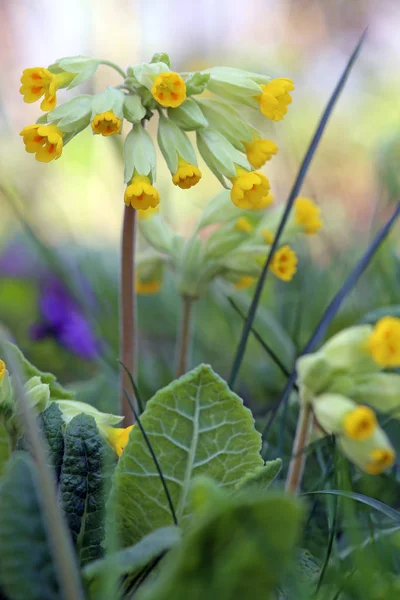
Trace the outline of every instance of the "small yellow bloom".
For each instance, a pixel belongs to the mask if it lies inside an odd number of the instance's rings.
[[[268,179],[262,174],[258,172],[249,172],[236,166],[237,175],[231,179],[233,185],[231,191],[230,196],[233,203],[240,208],[245,209],[256,209],[260,207],[260,205],[269,192],[270,186]]]
[[[107,439],[109,443],[115,451],[119,457],[120,457],[129,439],[130,433],[133,427],[133,425],[126,428],[122,428],[106,427],[107,435]]]
[[[265,196],[263,197],[256,207],[259,210],[264,209],[271,205],[274,201],[274,197],[272,193],[270,192]]]
[[[265,85],[260,85],[263,91],[261,95],[255,98],[260,104],[260,108],[263,115],[275,121],[279,121],[283,119],[286,114],[288,109],[288,105],[292,102],[292,96],[288,93],[294,89],[294,85],[292,80],[285,78],[278,78],[271,81]]]
[[[23,139],[27,153],[35,153],[36,160],[43,162],[49,162],[60,157],[62,152],[63,144],[63,133],[54,125],[44,125],[36,124],[25,127],[20,133]]]
[[[182,77],[177,72],[163,72],[155,80],[151,90],[152,95],[158,103],[165,107],[170,107],[175,108],[181,105],[186,100],[186,86]]]
[[[6,365],[4,361],[0,359],[0,381],[2,380],[6,373]]]
[[[96,134],[100,134],[104,136],[110,136],[115,134],[119,134],[121,129],[121,120],[115,116],[112,110],[96,115],[93,119],[91,123],[93,132]]]
[[[20,92],[23,96],[26,103],[32,103],[38,100],[43,96],[45,96],[41,103],[40,108],[44,111],[50,111],[56,107],[56,91],[61,87],[67,86],[77,74],[67,72],[63,72],[58,74],[54,74],[42,67],[36,67],[30,68],[24,70],[21,79],[22,86],[20,88]]]
[[[236,221],[235,228],[235,229],[241,232],[244,232],[249,233],[253,230],[253,226],[249,220],[245,217],[241,217]]]
[[[400,319],[389,316],[385,316],[377,322],[368,340],[369,350],[375,362],[382,367],[400,367]]]
[[[149,208],[149,207],[154,208],[160,203],[160,195],[157,189],[152,186],[148,177],[140,175],[136,173],[133,178],[129,186],[126,188],[124,196],[124,201],[127,206],[131,206],[136,209],[145,210]]]
[[[250,287],[255,283],[256,279],[255,277],[247,276],[243,276],[235,282],[234,285],[236,289],[241,290],[246,289]]]
[[[153,216],[159,212],[159,207],[158,205],[154,207],[150,207],[145,210],[138,210],[138,216],[139,220],[144,220],[148,219]]]
[[[139,295],[149,295],[156,294],[160,290],[161,286],[161,281],[158,279],[146,281],[142,281],[139,277],[136,277],[135,285],[136,293]]]
[[[289,245],[286,245],[281,248],[273,255],[270,267],[271,271],[280,279],[284,281],[290,281],[295,273],[296,273],[298,260],[295,252],[291,249]]]
[[[295,212],[295,224],[303,228],[305,234],[315,234],[322,226],[322,222],[320,216],[320,209],[310,198],[300,197],[295,200],[294,206]]]
[[[273,233],[269,230],[267,229],[263,229],[261,233],[262,233],[264,240],[267,245],[272,245],[273,242],[275,237]]]
[[[174,185],[178,186],[182,189],[188,189],[194,186],[201,180],[202,174],[198,167],[187,162],[179,156],[178,159],[178,168],[176,172],[172,178]]]
[[[392,449],[386,448],[388,449],[376,449],[372,450],[369,456],[369,461],[365,469],[368,474],[374,475],[378,475],[393,465],[395,458],[395,453]]]
[[[373,410],[367,406],[359,405],[351,411],[346,414],[343,424],[345,435],[352,440],[364,440],[369,438],[375,430],[377,426],[377,421],[376,416]]]
[[[260,168],[277,153],[278,149],[277,145],[273,142],[267,139],[263,139],[255,137],[251,142],[243,142],[246,150],[247,159],[254,169],[258,169]]]

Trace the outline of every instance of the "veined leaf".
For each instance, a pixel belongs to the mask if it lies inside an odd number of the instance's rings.
[[[161,390],[148,402],[141,421],[163,472],[179,523],[184,525],[190,511],[187,505],[187,497],[192,478],[199,475],[210,476],[223,487],[232,488],[249,472],[264,464],[260,456],[260,436],[254,427],[254,421],[250,411],[244,407],[241,399],[229,389],[225,382],[213,372],[209,366],[202,365]],[[139,428],[135,427],[132,431],[127,445],[120,459],[114,475],[112,498],[115,503],[115,517],[122,546],[131,545],[153,530],[173,523],[165,492],[152,457]]]
[[[236,490],[247,489],[253,489],[261,491],[265,491],[279,473],[282,467],[282,463],[281,459],[275,459],[277,460],[268,461],[264,466],[258,467],[253,471],[249,472],[236,486]]]
[[[60,597],[57,580],[37,492],[36,468],[30,456],[25,453],[16,453],[10,462],[0,488],[0,545],[1,549],[0,564],[0,584],[5,591],[9,600],[53,600]]]

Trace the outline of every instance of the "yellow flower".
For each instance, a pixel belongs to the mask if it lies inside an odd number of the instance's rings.
[[[303,228],[305,234],[315,234],[322,226],[322,222],[320,216],[320,209],[310,198],[302,197],[298,197],[295,201],[294,205],[295,213],[295,224]]]
[[[255,283],[256,279],[255,277],[247,276],[242,276],[241,278],[237,280],[234,284],[235,288],[239,290],[246,289],[250,287]]]
[[[268,196],[270,185],[268,179],[262,174],[258,172],[249,172],[239,167],[236,167],[236,177],[231,178],[233,186],[231,190],[230,196],[233,203],[240,208],[245,209],[255,209],[259,208],[265,197]]]
[[[38,100],[43,96],[45,96],[41,103],[40,108],[44,111],[51,111],[56,105],[56,91],[61,87],[67,86],[77,74],[67,72],[63,72],[58,74],[54,74],[42,67],[29,68],[24,70],[21,79],[22,86],[20,88],[20,92],[23,96],[26,103],[32,103]]]
[[[148,219],[153,216],[159,212],[159,207],[158,205],[154,207],[148,207],[147,209],[143,210],[138,210],[138,216],[139,220],[143,220]]]
[[[249,233],[253,230],[253,226],[249,220],[245,217],[241,217],[236,221],[235,228],[237,230],[243,232]]]
[[[346,414],[343,424],[345,435],[352,440],[364,440],[369,438],[375,430],[377,426],[377,421],[376,416],[373,410],[367,406],[360,405],[355,408]]]
[[[288,93],[294,89],[294,85],[292,80],[285,78],[278,78],[271,81],[265,85],[260,85],[263,91],[261,95],[255,98],[260,104],[260,108],[263,115],[275,121],[279,121],[282,120],[287,112],[287,107],[292,101],[292,96]]]
[[[0,359],[0,381],[2,380],[5,375],[6,371],[6,365],[4,361]]]
[[[130,433],[133,427],[133,425],[126,428],[105,427],[107,434],[107,440],[119,457],[120,457],[129,439]]]
[[[157,293],[161,287],[161,281],[158,279],[146,281],[142,281],[139,277],[136,277],[135,285],[136,293],[139,295],[149,295]]]
[[[277,145],[273,142],[267,139],[263,139],[255,137],[251,142],[243,142],[246,150],[247,159],[254,169],[258,169],[260,168],[277,153],[278,149]]]
[[[186,100],[186,86],[182,77],[177,72],[163,72],[155,80],[151,90],[152,95],[158,103],[165,107],[170,107],[175,108],[181,105]]]
[[[273,255],[270,267],[271,271],[280,279],[284,281],[290,281],[295,273],[297,269],[296,269],[298,260],[295,252],[291,249],[289,245],[286,245],[281,248]]]
[[[273,242],[275,237],[274,235],[271,231],[267,229],[263,229],[261,233],[262,233],[264,240],[266,244],[271,245]]]
[[[400,367],[400,319],[389,316],[385,316],[377,322],[368,340],[369,350],[375,362],[382,367]]]
[[[172,178],[174,185],[178,186],[182,189],[188,189],[194,186],[201,180],[202,174],[198,167],[187,162],[179,156],[178,159],[178,168],[176,172]]]
[[[136,209],[145,210],[150,207],[154,208],[159,204],[160,198],[158,190],[152,186],[148,177],[135,173],[130,185],[126,188],[124,196],[124,201],[127,206],[131,206]]]
[[[269,206],[274,202],[274,197],[272,193],[270,192],[265,196],[263,197],[256,207],[258,210],[267,208]]]
[[[115,116],[112,110],[96,115],[93,119],[91,123],[93,132],[96,134],[100,134],[104,136],[109,136],[120,133],[121,127],[121,120]]]
[[[393,465],[395,458],[395,454],[394,450],[388,448],[386,449],[375,449],[370,452],[369,457],[369,461],[365,469],[366,473],[373,475],[377,475],[381,473]]]
[[[54,125],[44,125],[36,124],[25,127],[20,133],[23,139],[27,153],[35,153],[36,160],[43,162],[49,162],[60,157],[62,152],[63,144],[63,133]]]

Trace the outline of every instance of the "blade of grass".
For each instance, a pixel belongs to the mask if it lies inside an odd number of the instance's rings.
[[[334,495],[348,498],[366,505],[376,510],[398,523],[400,523],[400,512],[378,500],[358,493],[338,490],[318,490],[316,491],[305,492],[299,495],[305,496],[312,495]]]
[[[129,378],[138,404],[139,412],[139,416],[143,413],[144,409],[144,404],[138,387],[134,380],[134,379],[131,373],[128,369],[122,362],[123,361],[118,361],[119,363],[123,368],[126,372]]]
[[[242,332],[241,338],[239,342],[234,360],[229,382],[230,387],[233,388],[243,359],[252,325],[256,313],[263,289],[268,270],[273,256],[278,247],[279,241],[289,217],[294,202],[300,190],[318,145],[334,107],[341,93],[352,68],[357,58],[366,35],[367,31],[366,29],[360,39],[347,64],[345,69],[334,90],[322,115],[316,130],[301,165],[295,181],[287,201],[285,209],[269,253],[261,274],[258,280],[256,288]]]

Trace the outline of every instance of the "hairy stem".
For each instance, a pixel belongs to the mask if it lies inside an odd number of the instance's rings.
[[[289,492],[296,494],[300,488],[306,460],[306,453],[305,451],[309,442],[312,426],[312,413],[311,406],[307,403],[302,403],[300,407],[300,411],[298,419],[295,437],[292,449],[292,456],[286,481],[285,489]]]
[[[182,306],[180,326],[177,348],[178,349],[177,358],[177,363],[176,376],[179,377],[187,372],[189,366],[191,345],[192,321],[194,304],[197,299],[192,296],[182,295]]]
[[[135,379],[136,343],[136,318],[135,295],[135,248],[136,210],[129,206],[125,206],[123,221],[122,236],[121,261],[120,300],[121,304],[120,313],[120,359],[123,364]],[[120,407],[121,413],[124,417],[124,425],[128,426],[134,423],[134,415],[129,406],[124,390],[131,390],[132,395],[131,385],[129,375],[124,368],[121,374]],[[136,399],[134,396],[135,407],[136,409]]]

